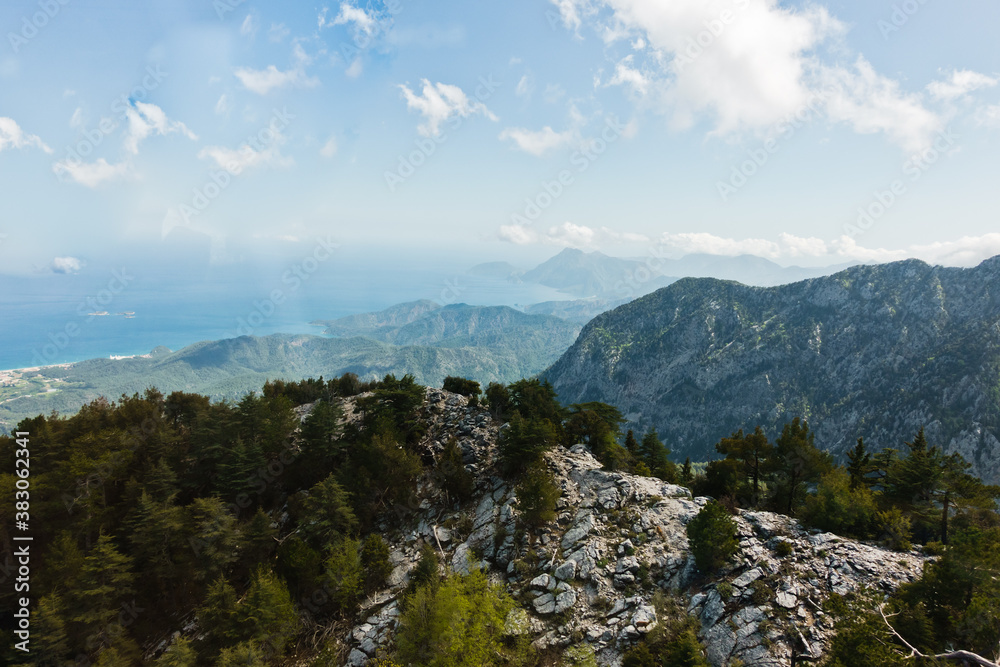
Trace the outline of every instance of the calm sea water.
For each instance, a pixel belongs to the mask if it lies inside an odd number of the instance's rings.
[[[567,297],[547,288],[431,271],[395,271],[388,268],[380,271],[346,270],[308,274],[304,280],[284,270],[240,270],[193,276],[144,275],[129,270],[124,288],[109,270],[71,276],[54,275],[25,278],[0,277],[0,370],[118,355],[146,354],[160,344],[175,351],[198,341],[230,338],[247,334],[260,336],[278,333],[306,333],[320,335],[323,329],[308,324],[315,319],[331,319],[354,313],[377,310],[406,301],[428,299],[443,303],[467,303],[479,305],[522,305]],[[134,318],[128,319],[115,313],[134,311]],[[109,311],[109,316],[89,316],[94,311]]]

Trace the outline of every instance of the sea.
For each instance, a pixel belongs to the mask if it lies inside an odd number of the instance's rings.
[[[565,294],[541,286],[500,279],[485,278],[448,270],[354,267],[309,272],[309,265],[277,267],[226,267],[210,270],[165,272],[123,267],[85,270],[75,275],[0,276],[0,369],[5,370],[82,361],[93,358],[147,354],[160,345],[175,351],[199,341],[228,339],[243,335],[264,336],[278,333],[322,335],[323,328],[310,322],[383,309],[398,303],[426,299],[445,305],[456,303],[521,307],[534,303],[568,298]]]

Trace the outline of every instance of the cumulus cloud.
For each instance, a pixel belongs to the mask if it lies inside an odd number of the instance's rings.
[[[767,133],[785,118],[811,104],[822,90],[829,119],[845,123],[860,133],[880,132],[907,151],[922,148],[943,125],[942,117],[925,107],[920,94],[904,92],[898,82],[877,73],[863,57],[850,66],[825,62],[824,48],[832,44],[840,54],[844,52],[839,40],[848,28],[822,7],[812,3],[797,7],[774,0],[720,0],[711,3],[700,0],[550,0],[558,9],[565,25],[575,29],[586,19],[606,42],[628,41],[636,53],[618,61],[607,85],[623,85],[643,97],[649,96],[656,109],[668,115],[675,129],[688,129],[705,117],[714,124],[713,134],[720,136],[744,132]],[[963,73],[951,86],[981,85],[981,80]]]
[[[565,26],[576,31],[581,25],[582,3],[578,0],[552,0],[552,3],[556,6],[559,11],[560,16]]]
[[[617,63],[614,74],[607,85],[624,85],[629,87],[635,92],[641,96],[645,96],[651,85],[649,78],[633,66],[634,58],[632,54]]]
[[[51,272],[59,274],[74,274],[79,272],[83,266],[83,262],[77,258],[68,256],[66,257],[58,257],[54,258],[51,267]]]
[[[165,135],[173,133],[179,133],[192,140],[197,140],[197,136],[187,128],[184,123],[170,120],[162,109],[156,105],[136,101],[127,108],[126,115],[128,122],[124,140],[124,149],[134,155],[138,153],[138,148],[142,141],[152,134]]]
[[[905,150],[912,152],[920,151],[929,146],[935,136],[944,130],[944,121],[940,116],[926,109],[917,95],[901,92],[898,82],[879,75],[864,57],[858,57],[853,69],[841,68],[828,68],[823,74],[827,113],[831,120],[845,122],[851,125],[856,132],[864,134],[883,132]]]
[[[337,25],[353,25],[360,31],[368,35],[374,33],[375,29],[378,24],[378,20],[374,13],[370,14],[360,7],[356,7],[347,1],[340,3],[340,10],[331,22],[326,18],[327,10],[325,7],[319,16],[319,28],[326,28]]]
[[[429,80],[424,79],[421,94],[417,95],[406,85],[399,86],[406,101],[408,109],[418,111],[426,120],[418,126],[418,132],[424,136],[439,136],[442,124],[453,118],[465,118],[475,114],[480,114],[494,121],[499,119],[481,102],[473,101],[457,86],[441,83],[432,84]]]
[[[1000,254],[1000,233],[991,233],[980,236],[967,236],[951,241],[912,245],[898,249],[872,248],[862,245],[859,240],[845,235],[829,241],[814,237],[802,237],[788,233],[780,233],[776,239],[756,238],[731,238],[704,232],[665,233],[657,238],[651,239],[641,234],[619,232],[605,227],[597,228],[566,222],[558,226],[538,229],[532,226],[515,224],[501,226],[498,235],[501,240],[519,245],[541,244],[587,248],[603,248],[616,243],[645,243],[656,248],[658,254],[677,257],[692,254],[727,256],[752,255],[778,262],[800,260],[804,258],[832,263],[854,262],[881,263],[914,258],[938,265],[968,267]]]
[[[544,126],[541,130],[535,131],[522,128],[505,128],[498,137],[502,140],[511,140],[520,150],[539,157],[552,150],[558,149],[572,144],[579,139],[576,131],[571,129],[561,132],[557,132],[548,126]]]
[[[212,160],[220,167],[232,173],[238,173],[246,168],[267,167],[288,167],[294,164],[294,160],[281,154],[280,148],[285,142],[284,136],[275,130],[273,139],[260,149],[255,148],[246,143],[235,149],[222,146],[208,146],[199,151],[198,155],[200,159]]]
[[[53,165],[53,172],[62,177],[66,177],[86,187],[94,188],[106,182],[116,180],[128,174],[130,169],[130,163],[124,161],[112,164],[102,157],[94,162],[88,163],[68,159],[57,162]]]
[[[915,244],[902,249],[867,248],[859,244],[856,239],[846,236],[841,237],[831,244],[838,255],[862,261],[879,263],[911,258],[920,259],[929,263],[947,266],[972,267],[987,259],[1000,254],[1000,233],[991,233],[980,236],[965,236],[953,241],[937,242],[930,244]]]
[[[983,88],[993,87],[997,85],[998,80],[983,74],[969,70],[954,70],[947,80],[931,82],[926,88],[935,99],[949,101],[967,96],[970,93]]]
[[[273,90],[289,86],[306,88],[318,86],[319,82],[316,78],[307,76],[301,68],[297,68],[285,71],[278,70],[276,66],[270,65],[262,70],[256,70],[249,68],[237,68],[234,73],[246,89],[264,96]]]
[[[50,154],[53,152],[38,136],[26,133],[22,129],[12,118],[6,117],[0,117],[0,151],[10,148],[19,148],[34,147]]]
[[[605,247],[609,244],[621,242],[649,242],[648,237],[640,234],[618,232],[605,227],[597,229],[567,221],[540,231],[526,225],[516,224],[501,226],[498,235],[501,240],[519,245],[542,244],[585,249]]]

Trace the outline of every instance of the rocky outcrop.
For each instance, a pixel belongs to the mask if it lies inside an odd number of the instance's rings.
[[[431,425],[422,446],[437,453],[450,436],[458,437],[468,469],[477,473],[475,498],[463,507],[450,504],[430,473],[419,488],[418,508],[403,529],[386,535],[393,547],[390,587],[367,601],[359,622],[344,638],[347,664],[359,666],[391,646],[393,630],[400,612],[398,598],[425,542],[441,552],[442,560],[455,571],[484,567],[492,580],[505,582],[522,607],[507,620],[510,633],[528,634],[538,649],[558,650],[587,645],[602,665],[621,665],[622,654],[659,623],[652,598],[661,589],[682,595],[689,613],[698,619],[711,664],[721,666],[740,658],[747,665],[791,665],[791,655],[819,657],[831,638],[832,620],[822,612],[822,602],[830,595],[867,587],[889,591],[919,575],[925,558],[915,553],[903,554],[805,529],[791,518],[764,512],[741,512],[737,517],[741,550],[728,569],[709,580],[698,575],[687,543],[686,526],[708,499],[691,497],[689,490],[654,479],[603,470],[584,445],[548,452],[546,461],[561,489],[557,518],[529,545],[525,532],[519,530],[516,491],[492,472],[498,426],[485,411],[468,406],[463,397],[429,389],[424,412]]]
[[[834,275],[768,289],[709,279],[686,279],[593,319],[574,344],[545,374],[565,404],[597,400],[617,405],[635,429],[655,427],[677,456],[703,460],[712,455],[714,443],[735,430],[762,425],[772,438],[794,417],[804,417],[816,431],[816,444],[839,455],[863,436],[871,449],[900,448],[923,426],[931,442],[963,455],[973,466],[973,472],[988,482],[1000,481],[1000,256],[971,269],[933,267],[915,260],[876,266],[857,266]]]

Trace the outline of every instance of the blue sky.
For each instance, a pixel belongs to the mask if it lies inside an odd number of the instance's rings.
[[[501,3],[401,0],[361,3],[150,0],[7,1],[0,9],[0,273],[74,273],[88,266],[189,257],[220,265],[302,256],[321,238],[333,237],[345,252],[407,265],[444,255],[459,263],[504,258],[526,266],[569,246],[623,255],[750,252],[790,265],[917,258],[965,266],[1000,252],[997,222],[1000,133],[1000,6],[996,2],[927,0],[808,3],[761,0],[511,0]]]

